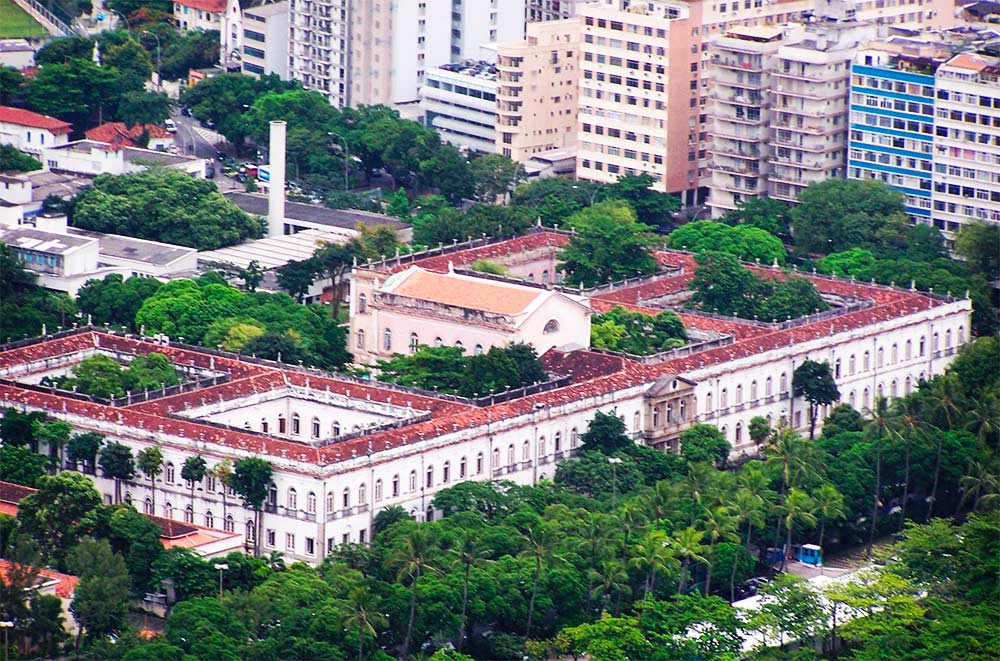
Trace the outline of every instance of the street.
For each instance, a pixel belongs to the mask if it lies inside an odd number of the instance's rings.
[[[214,180],[220,191],[225,191],[244,188],[243,184],[222,175],[222,162],[216,157],[220,149],[216,146],[224,141],[224,137],[214,131],[201,127],[196,119],[182,115],[177,109],[171,116],[177,127],[175,141],[181,153],[194,155],[206,159],[207,163],[215,167],[216,175]]]

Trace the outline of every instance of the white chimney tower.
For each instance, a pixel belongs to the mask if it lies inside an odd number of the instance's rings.
[[[269,136],[269,175],[268,216],[268,237],[282,236],[284,232],[285,211],[286,121],[271,121]]]

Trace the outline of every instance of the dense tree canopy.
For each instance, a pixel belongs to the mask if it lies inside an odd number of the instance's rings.
[[[73,225],[81,228],[159,241],[206,250],[220,248],[260,237],[263,233],[263,221],[244,212],[220,193],[212,181],[194,178],[180,172],[167,170],[151,170],[143,172],[119,176],[103,175],[96,178],[92,187],[80,194],[75,202],[72,220]]]
[[[696,221],[687,224],[673,231],[668,238],[670,247],[696,252],[709,251],[719,251],[733,254],[741,260],[751,262],[756,261],[765,265],[784,264],[786,256],[786,251],[780,239],[763,229],[748,225],[728,225],[724,223],[711,221]]]
[[[684,345],[687,335],[680,317],[672,311],[664,310],[654,316],[630,311],[616,305],[611,311],[593,315],[591,321],[591,345],[596,348],[607,349],[637,355],[647,355],[657,353]]]
[[[575,231],[569,243],[559,255],[559,269],[566,272],[566,284],[575,285],[594,286],[629,277],[654,273],[657,267],[656,260],[647,248],[651,238],[648,233],[649,227],[638,222],[635,213],[628,203],[620,200],[607,200],[582,210],[567,218],[566,224]]]
[[[43,379],[42,384],[106,399],[122,397],[127,393],[158,389],[163,387],[175,385],[181,382],[181,378],[176,369],[166,356],[155,352],[145,355],[135,356],[125,368],[109,356],[99,355],[85,359],[71,368],[72,376],[47,377]]]
[[[0,145],[0,172],[22,172],[38,170],[42,168],[42,164],[34,158],[20,151],[16,148],[10,145]]]
[[[0,243],[0,341],[36,336],[41,333],[43,326],[51,333],[59,326],[69,326],[76,309],[74,301],[65,294],[51,292],[36,286],[36,277],[34,273],[23,268],[12,250],[6,244]]]
[[[831,179],[806,187],[791,214],[793,231],[796,245],[805,251],[823,253],[835,252],[855,247],[872,247],[893,243],[893,233],[900,233],[907,224],[905,215],[903,194],[880,182],[869,180]]]

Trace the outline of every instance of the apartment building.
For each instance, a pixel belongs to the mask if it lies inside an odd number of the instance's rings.
[[[794,0],[783,2],[756,0],[672,3],[668,0],[653,0],[639,4],[624,0],[605,0],[579,8],[584,21],[581,45],[581,78],[578,135],[579,152],[577,176],[605,182],[631,172],[647,173],[657,178],[656,189],[681,194],[685,205],[704,202],[712,179],[708,150],[711,143],[706,109],[711,90],[709,70],[709,44],[736,26],[774,26],[803,21],[815,14],[831,15],[840,0]],[[882,25],[915,24],[944,27],[955,22],[951,5],[944,0],[917,0],[912,4],[876,0],[853,4],[854,20]],[[595,116],[608,129],[595,135]],[[631,126],[627,138],[617,124],[624,122]],[[654,123],[663,120],[662,128]]]
[[[331,104],[340,107],[348,104],[348,80],[350,49],[350,14],[353,4],[345,0],[292,0],[289,5],[288,78],[300,81],[305,88],[319,92],[329,99]]]
[[[585,4],[586,0],[529,0],[526,10],[527,19],[529,23],[568,19],[578,15],[579,7]]]
[[[556,149],[574,149],[576,145],[577,127],[580,29],[582,24],[580,17],[561,20],[527,24],[525,40],[497,45],[498,74],[496,151],[522,163],[530,159],[535,154]]]
[[[497,140],[495,127],[497,119],[497,69],[495,65],[485,62],[471,62],[460,64],[446,64],[427,72],[425,82],[421,90],[420,106],[427,126],[437,130],[442,140],[462,149],[483,153],[495,153]]]
[[[906,195],[906,210],[913,220],[931,224],[943,231],[949,242],[962,224],[972,219],[1000,223],[1000,43],[971,45],[980,35],[963,31],[927,34],[922,37],[893,38],[859,51],[852,66],[849,177],[879,179]]]
[[[284,80],[288,80],[289,52],[289,0],[279,2],[258,2],[241,11],[240,37],[241,69],[244,74],[256,77],[274,74]]]

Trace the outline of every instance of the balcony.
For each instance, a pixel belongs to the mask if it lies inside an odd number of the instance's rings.
[[[746,148],[731,150],[726,147],[715,145],[708,147],[708,152],[714,155],[728,157],[734,159],[751,160],[755,161],[761,159],[761,153],[759,149],[755,148],[750,149]]]
[[[824,159],[808,158],[797,160],[791,156],[784,157],[774,154],[771,158],[772,163],[811,170],[821,170],[832,164],[837,164],[836,162],[828,164]]]
[[[815,71],[805,68],[801,68],[797,71],[792,68],[781,68],[772,72],[773,76],[798,80],[814,81],[818,82],[831,81],[838,77],[847,77],[845,76],[831,76],[827,71]]]
[[[761,73],[763,70],[761,62],[761,58],[757,58],[756,62],[734,58],[720,57],[717,56],[712,59],[712,64],[721,68],[743,71]]]
[[[709,169],[727,173],[742,174],[752,176],[760,176],[759,167],[755,164],[752,166],[748,164],[732,165],[717,163],[712,163],[709,167]]]
[[[766,137],[766,132],[761,128],[743,128],[739,126],[725,126],[723,127],[717,127],[712,133],[713,137],[748,142],[762,142]]]
[[[751,118],[746,116],[740,116],[733,114],[729,114],[717,113],[714,117],[717,123],[728,122],[744,125],[751,125],[758,126],[766,122],[759,116],[755,118]]]
[[[766,94],[740,94],[728,92],[717,92],[715,98],[720,101],[727,103],[757,107],[764,107],[767,103]]]

